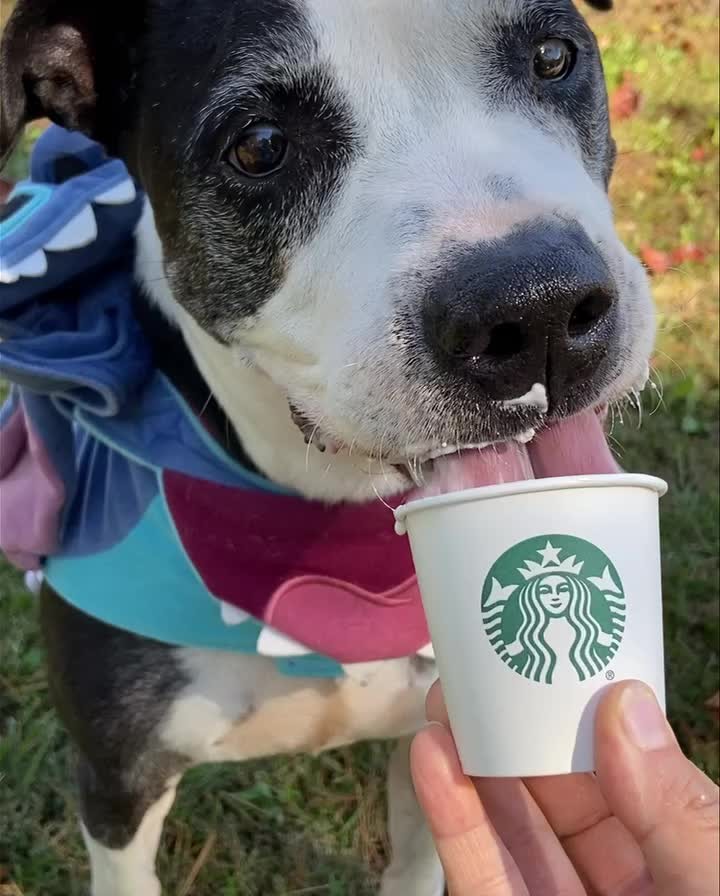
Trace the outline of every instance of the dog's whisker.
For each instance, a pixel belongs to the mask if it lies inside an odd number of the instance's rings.
[[[690,271],[681,267],[675,266],[671,266],[663,273],[666,275],[671,273],[676,274],[680,274],[688,278],[696,276]]]
[[[654,416],[661,408],[665,408],[664,395],[664,383],[661,375],[658,369],[652,366],[651,371],[651,375],[649,383],[649,387],[656,393],[657,401],[655,408],[650,412],[649,416]]]
[[[425,484],[424,473],[423,475],[422,467],[417,456],[414,456],[408,460],[408,464],[407,466],[408,472],[415,486],[419,488]]]
[[[374,493],[376,498],[389,510],[394,512],[394,509],[387,501],[383,496],[381,496],[373,480],[371,478],[371,487]]]
[[[612,439],[613,437],[616,425],[616,417],[615,402],[611,402],[609,406],[610,414],[610,426],[607,434],[609,439]]]
[[[352,458],[353,452],[358,440],[358,434],[356,433],[349,445],[348,456],[350,458]]]
[[[403,456],[406,458],[409,457],[410,453],[410,435],[408,434],[405,441]]]
[[[671,356],[659,348],[656,347],[655,352],[667,360],[674,365],[683,378],[687,378],[687,374],[684,368]]]
[[[622,459],[625,449],[621,442],[616,438],[610,434],[608,434],[608,440],[611,444],[613,452],[618,459]]]
[[[411,461],[411,466],[413,479],[417,487],[421,487],[423,483],[422,472],[421,465],[418,458],[416,454]]]
[[[213,399],[214,395],[212,390],[210,390],[208,397],[205,402],[198,414],[199,418],[202,418],[208,409]]]
[[[309,473],[310,467],[310,455],[314,440],[319,431],[321,426],[325,419],[324,415],[315,425],[307,442],[305,468],[306,466],[306,473]],[[319,446],[317,450],[321,450]]]
[[[666,325],[660,325],[657,331],[659,335],[665,336],[675,333],[679,330],[686,330],[693,339],[697,339],[699,334],[695,328],[687,320],[681,319],[674,319]]]
[[[323,478],[326,478],[330,473],[332,469],[333,463],[334,462],[330,461],[323,472]]]
[[[388,480],[387,471],[384,464],[384,458],[383,454],[384,442],[387,435],[387,429],[385,429],[382,434],[379,445],[379,449],[378,458],[380,466],[381,473],[383,480],[386,485],[388,484]]]
[[[631,393],[635,402],[637,408],[638,414],[638,423],[637,427],[639,431],[642,428],[643,420],[643,409],[641,396],[639,392],[634,388]]]

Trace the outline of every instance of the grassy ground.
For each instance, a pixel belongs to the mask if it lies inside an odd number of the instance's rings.
[[[611,89],[628,91],[627,71],[642,99],[637,113],[615,125],[621,156],[613,190],[623,235],[636,251],[669,253],[691,242],[701,249],[699,260],[675,264],[655,282],[661,322],[660,344],[655,361],[655,388],[647,392],[642,427],[636,410],[618,414],[612,436],[623,463],[630,469],[656,472],[669,480],[673,490],[663,506],[669,707],[671,717],[691,758],[718,778],[718,715],[705,705],[718,688],[718,323],[717,186],[718,182],[717,17],[715,3],[623,0],[613,17],[594,16],[604,50]],[[388,747],[368,745],[314,759],[286,759],[243,766],[200,769],[188,776],[165,836],[160,869],[169,894],[176,896],[361,896],[371,893],[385,856],[383,777]],[[82,892],[88,865],[77,833],[66,741],[48,705],[33,607],[16,574],[0,566],[0,895],[7,896],[73,896]],[[25,162],[16,158],[15,176]]]

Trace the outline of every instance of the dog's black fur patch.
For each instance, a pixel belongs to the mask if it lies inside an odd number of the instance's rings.
[[[299,6],[291,0],[253,0],[232,4],[211,4],[190,0],[133,2],[111,17],[82,0],[23,0],[10,22],[4,41],[0,85],[4,89],[0,153],[10,151],[24,122],[44,114],[63,125],[84,130],[123,158],[148,192],[165,252],[166,272],[177,297],[202,327],[223,342],[280,287],[290,254],[312,237],[355,153],[357,140],[349,107],[328,64],[316,58],[313,37]],[[291,152],[286,168],[266,180],[245,182],[223,158],[238,135],[252,121],[276,122],[290,138]]]
[[[490,37],[480,56],[482,79],[489,87],[489,98],[498,108],[509,104],[522,111],[541,127],[557,132],[557,117],[566,120],[576,134],[588,170],[609,184],[616,157],[615,145],[611,136],[608,104],[602,62],[595,36],[572,4],[556,0],[539,0],[528,5],[514,22],[503,17],[490,31]],[[542,81],[533,75],[532,58],[538,44],[550,38],[560,38],[570,41],[577,49],[577,57],[572,72],[563,80],[552,82]]]
[[[104,5],[92,0],[18,0],[4,31],[0,49],[0,165],[9,155],[27,122],[44,116],[65,127],[84,131],[105,144],[111,152],[117,151],[133,121],[132,88],[137,52],[144,30],[146,0],[125,0],[109,15]]]
[[[284,0],[257,1],[223,6],[186,3],[179,6],[193,9],[191,15],[175,6],[156,9],[149,24],[139,81],[142,103],[137,143],[130,153],[152,201],[165,252],[167,273],[178,298],[199,324],[221,341],[229,341],[236,326],[249,319],[282,283],[289,255],[313,235],[355,153],[356,141],[350,109],[328,66],[316,59],[313,38],[296,4]],[[254,120],[278,123],[290,139],[291,149],[287,165],[272,177],[247,182],[222,158],[246,125]]]

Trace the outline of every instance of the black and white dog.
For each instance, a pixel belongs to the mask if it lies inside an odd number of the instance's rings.
[[[43,116],[94,137],[125,162],[150,197],[138,234],[137,275],[166,323],[154,330],[157,355],[180,391],[189,390],[171,333],[178,332],[247,458],[267,477],[310,498],[331,502],[375,500],[406,492],[421,465],[432,478],[432,459],[482,443],[531,438],[534,429],[621,398],[644,382],[655,327],[646,277],[616,236],[607,191],[615,157],[599,50],[589,28],[569,0],[123,0],[18,0],[2,44],[2,150],[8,153],[26,122]],[[93,896],[156,896],[155,854],[180,775],[193,764],[328,748],[368,738],[407,738],[421,726],[433,665],[412,659],[384,662],[356,677],[321,685],[284,677],[265,659],[163,645],[103,626],[45,590],[42,614],[56,705],[78,748],[83,829],[91,857]],[[381,885],[384,896],[441,896],[442,871],[414,798],[404,741],[390,764],[392,862]],[[317,448],[333,443],[333,457]]]

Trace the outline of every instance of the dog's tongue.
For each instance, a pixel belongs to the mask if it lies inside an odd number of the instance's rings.
[[[582,414],[558,423],[538,434],[528,447],[535,478],[543,478],[582,475],[611,474],[622,472],[609,448],[602,421],[594,411],[587,411]]]
[[[619,468],[609,449],[602,424],[594,410],[558,423],[540,433],[527,445],[511,442],[501,445],[494,445],[480,451],[468,450],[435,460],[431,482],[417,493],[413,498],[428,497],[479,487],[531,479],[580,475],[618,473]]]

